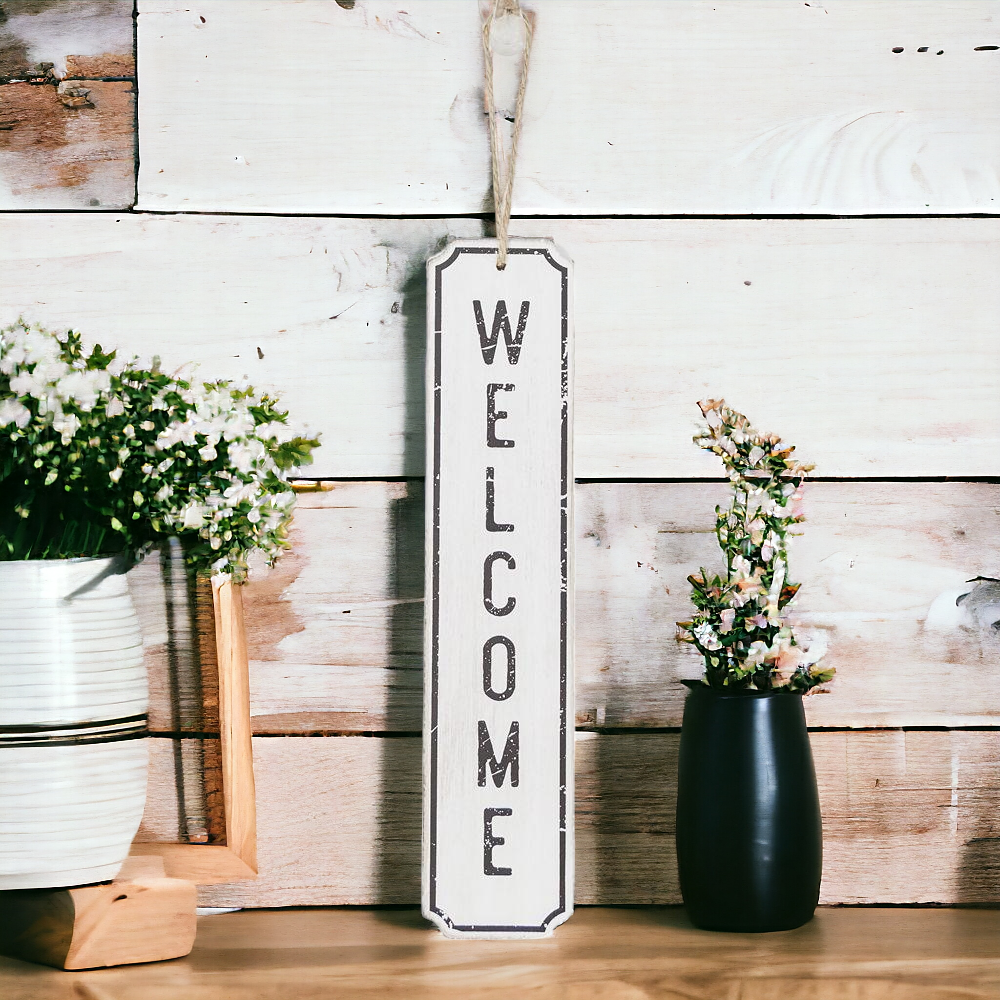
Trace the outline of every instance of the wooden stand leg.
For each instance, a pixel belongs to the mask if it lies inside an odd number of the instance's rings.
[[[164,960],[187,955],[193,946],[196,932],[196,884],[182,879],[137,877],[100,885],[68,889],[9,890],[0,893],[0,954],[63,969],[85,969]]]

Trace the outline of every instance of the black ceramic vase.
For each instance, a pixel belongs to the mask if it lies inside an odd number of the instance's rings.
[[[676,839],[681,892],[691,921],[701,929],[760,932],[792,929],[806,923],[813,915],[818,899],[822,867],[822,827],[815,773],[800,694],[750,691],[727,693],[693,682],[686,700],[680,748],[676,824]]]

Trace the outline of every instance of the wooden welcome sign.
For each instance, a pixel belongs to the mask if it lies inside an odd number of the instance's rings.
[[[428,334],[427,560],[425,644],[423,911],[449,937],[527,937],[547,935],[573,911],[572,454],[570,264],[548,240],[511,240],[505,269],[497,269],[497,241],[457,241],[429,261]]]

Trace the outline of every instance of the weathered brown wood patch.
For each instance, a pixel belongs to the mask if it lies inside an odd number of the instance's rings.
[[[76,208],[125,208],[135,200],[135,69],[131,0],[4,0],[0,25],[0,209]]]

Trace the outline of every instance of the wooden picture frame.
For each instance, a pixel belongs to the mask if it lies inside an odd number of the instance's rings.
[[[206,884],[223,883],[257,878],[255,791],[252,758],[248,654],[244,620],[242,588],[229,581],[212,580],[216,648],[218,664],[219,720],[225,837],[225,844],[197,844],[150,842],[133,842],[129,859],[153,857],[162,860],[165,876]]]

